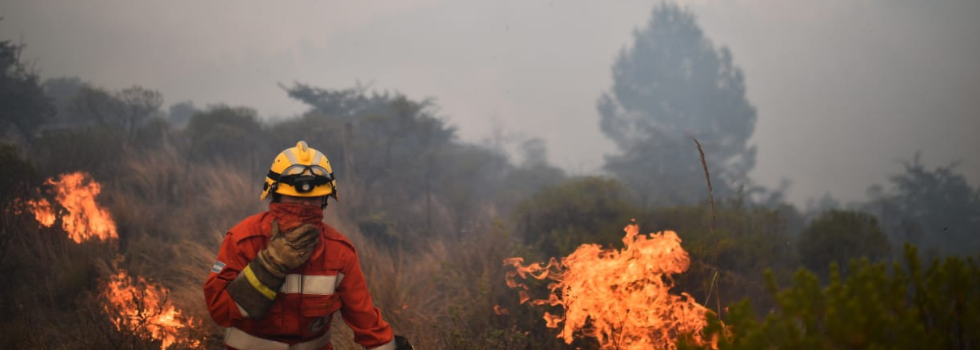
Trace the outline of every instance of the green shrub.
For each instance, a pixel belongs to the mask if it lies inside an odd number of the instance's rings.
[[[596,243],[606,246],[621,244],[623,233],[622,229],[629,222],[630,214],[635,211],[626,199],[626,191],[618,181],[599,177],[587,177],[568,181],[561,184],[544,188],[530,198],[518,204],[513,215],[517,233],[527,244],[547,256],[556,257],[567,255],[583,243]]]
[[[728,319],[725,325],[715,322],[708,329],[709,336],[719,336],[721,340],[718,349],[973,349],[980,346],[980,334],[974,331],[980,327],[980,300],[976,297],[980,286],[980,269],[975,258],[948,257],[944,260],[933,260],[926,269],[922,267],[915,247],[906,245],[904,264],[870,263],[867,259],[851,260],[848,276],[842,278],[836,263],[830,266],[830,283],[822,287],[814,274],[804,269],[797,271],[790,286],[779,291],[771,274],[767,274],[769,291],[778,304],[761,323],[753,315],[751,303],[744,301],[730,306]]]
[[[833,262],[843,264],[851,260],[864,256],[874,261],[887,258],[890,250],[890,244],[887,237],[881,230],[875,217],[869,214],[853,211],[831,210],[815,220],[807,227],[802,232],[798,246],[803,265],[821,277],[826,278],[829,274],[828,266]]]

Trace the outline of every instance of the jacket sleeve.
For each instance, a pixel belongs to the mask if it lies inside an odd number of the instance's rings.
[[[369,350],[376,349],[394,349],[393,333],[389,324],[382,319],[380,310],[373,305],[372,299],[362,272],[356,252],[352,252],[351,257],[343,270],[344,276],[337,290],[342,302],[341,314],[343,319],[353,331],[355,342],[365,347]]]
[[[222,327],[231,327],[232,321],[245,319],[243,311],[230,296],[226,290],[227,285],[238,276],[250,260],[237,244],[231,233],[226,235],[218,254],[217,259],[204,285],[205,298],[211,318]]]

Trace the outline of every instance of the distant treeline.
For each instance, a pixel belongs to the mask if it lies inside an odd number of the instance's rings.
[[[831,197],[805,211],[783,201],[780,190],[755,185],[747,175],[754,165],[756,148],[747,143],[754,129],[755,109],[745,98],[744,78],[726,47],[717,49],[701,33],[692,14],[669,3],[655,8],[648,28],[637,31],[633,48],[624,49],[613,69],[614,86],[601,96],[597,105],[602,133],[616,142],[619,153],[607,157],[603,175],[573,177],[548,162],[546,145],[539,139],[524,140],[518,160],[494,147],[460,141],[454,128],[438,117],[433,101],[414,101],[398,93],[377,92],[361,87],[331,90],[300,83],[283,86],[285,93],[309,107],[304,114],[271,122],[249,107],[218,105],[200,107],[186,101],[164,108],[162,94],[141,86],[107,90],[77,78],[40,79],[20,58],[21,44],[0,41],[0,134],[4,143],[0,157],[0,270],[13,271],[0,290],[0,312],[19,316],[0,323],[5,334],[24,334],[0,341],[3,348],[48,348],[57,341],[82,346],[68,338],[81,332],[103,335],[98,346],[132,340],[97,322],[66,332],[73,321],[98,318],[93,300],[94,279],[104,276],[104,257],[96,248],[72,246],[17,211],[24,199],[46,196],[42,180],[65,172],[86,171],[106,187],[102,198],[117,219],[128,268],[167,283],[174,291],[174,300],[195,315],[205,315],[199,304],[199,281],[226,228],[263,206],[258,200],[262,180],[274,155],[302,139],[328,156],[339,183],[339,203],[330,203],[329,215],[361,245],[378,303],[395,324],[428,348],[465,349],[479,344],[487,349],[566,348],[541,321],[542,310],[517,305],[515,294],[504,286],[502,258],[520,256],[542,261],[567,254],[585,242],[620,247],[623,227],[634,218],[644,232],[677,230],[692,258],[691,271],[676,278],[676,289],[689,293],[731,324],[732,343],[787,348],[864,347],[908,336],[966,349],[975,346],[977,271],[975,258],[980,251],[980,190],[966,182],[953,165],[928,170],[916,156],[888,180],[890,187],[871,186],[866,202],[841,207]],[[899,259],[905,242],[919,247],[930,267],[923,269],[912,247],[904,254],[905,269],[873,264]],[[703,143],[715,204],[710,206],[704,170],[692,137]],[[513,310],[509,316],[494,315],[494,304]],[[883,306],[855,315],[859,307]],[[217,330],[211,329],[209,345],[215,345]],[[65,314],[75,308],[89,313]]]

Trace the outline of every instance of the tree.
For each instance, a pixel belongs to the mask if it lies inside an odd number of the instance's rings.
[[[152,117],[159,113],[159,109],[163,102],[162,96],[159,92],[134,85],[134,86],[113,92],[89,86],[82,86],[77,92],[72,102],[71,109],[83,119],[96,122],[101,125],[121,128],[127,136],[127,140],[132,142],[141,126]]]
[[[504,184],[496,194],[498,207],[504,212],[511,212],[517,203],[528,198],[544,187],[557,185],[566,179],[565,173],[562,169],[555,167],[547,162],[547,149],[545,141],[538,138],[532,138],[522,142],[519,149],[523,156],[522,162],[511,170],[503,180]]]
[[[803,230],[798,246],[803,265],[825,278],[830,274],[827,268],[832,261],[841,264],[845,264],[854,259],[866,257],[873,261],[888,258],[890,250],[890,243],[878,225],[877,218],[867,213],[853,211],[831,210],[815,220]]]
[[[38,75],[24,66],[20,59],[20,53],[25,45],[13,43],[9,41],[0,41],[0,107],[0,132],[7,132],[13,128],[18,135],[29,140],[34,138],[36,130],[55,115],[55,107],[44,93],[40,84]]]
[[[410,233],[428,236],[440,231],[457,238],[483,221],[485,207],[490,204],[511,167],[503,156],[480,147],[456,142],[455,129],[434,115],[436,106],[430,101],[413,101],[398,93],[368,93],[363,87],[341,90],[329,90],[296,84],[286,89],[290,96],[309,105],[312,109],[301,118],[276,125],[272,136],[281,138],[301,136],[322,148],[334,163],[334,170],[342,184],[339,193],[344,199],[343,206],[369,236],[384,237],[384,241],[392,242],[391,238],[413,240]],[[397,227],[399,232],[393,232],[390,227]]]
[[[409,174],[410,171],[423,171],[437,150],[450,148],[455,138],[455,130],[433,115],[433,104],[429,101],[415,102],[400,94],[376,93],[367,93],[363,87],[341,90],[327,90],[299,84],[286,89],[290,96],[310,106],[311,110],[303,118],[276,126],[284,131],[274,134],[303,136],[335,154],[343,151],[342,162],[337,162],[335,170],[349,178],[357,177],[363,184],[365,195],[377,190],[380,183],[395,176],[401,183],[422,179],[422,173]],[[310,132],[311,128],[319,131]]]
[[[730,195],[740,186],[748,183],[747,173],[755,166],[755,147],[747,144],[753,132],[756,118],[755,108],[746,100],[744,78],[741,70],[733,64],[731,54],[727,48],[716,50],[711,42],[703,36],[693,14],[674,5],[665,3],[655,8],[648,26],[634,33],[634,47],[622,50],[613,68],[613,87],[599,98],[597,106],[602,132],[616,144],[621,154],[608,156],[604,167],[636,192],[641,205],[690,203],[704,197],[705,185],[698,153],[691,138],[695,137],[702,143],[716,195]]]
[[[922,164],[918,153],[912,160],[903,162],[904,172],[889,177],[893,188],[888,192],[880,186],[872,186],[868,192],[871,200],[866,209],[878,215],[884,226],[894,240],[920,244],[923,248],[932,249],[944,254],[974,255],[980,250],[980,188],[973,188],[961,174],[957,172],[955,163],[930,170]]]
[[[77,77],[58,77],[56,78],[50,78],[45,80],[42,85],[45,93],[51,100],[56,109],[56,123],[74,127],[81,126],[81,120],[74,119],[72,113],[72,103],[76,94],[84,87],[89,85]]]
[[[358,85],[358,87],[340,90],[327,90],[299,83],[295,83],[292,87],[280,86],[287,92],[290,97],[305,103],[321,113],[345,120],[353,120],[361,116],[380,113],[388,109],[388,104],[392,98],[389,94],[367,93],[367,87]]]
[[[193,103],[192,101],[184,101],[171,105],[168,109],[167,120],[177,128],[183,128],[194,114],[200,112]]]
[[[255,110],[245,107],[233,107],[221,105],[211,107],[205,111],[195,113],[188,122],[185,131],[190,140],[189,159],[194,161],[211,163],[217,161],[232,165],[255,174],[264,174],[267,170],[260,170],[268,165],[268,159],[263,147],[265,138]]]

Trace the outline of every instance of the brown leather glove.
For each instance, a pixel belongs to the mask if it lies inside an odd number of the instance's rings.
[[[287,272],[304,264],[311,256],[319,240],[320,232],[313,224],[306,223],[286,233],[280,233],[278,221],[273,220],[269,242],[266,248],[259,251],[257,259],[271,274],[281,278],[285,276]]]
[[[320,231],[312,224],[304,224],[284,234],[280,232],[278,221],[273,221],[269,242],[266,248],[260,250],[256,258],[245,267],[242,271],[226,288],[228,292],[242,311],[243,315],[250,318],[259,319],[263,318],[276,299],[277,292],[284,282],[287,272],[303,264],[311,257],[320,235]]]

